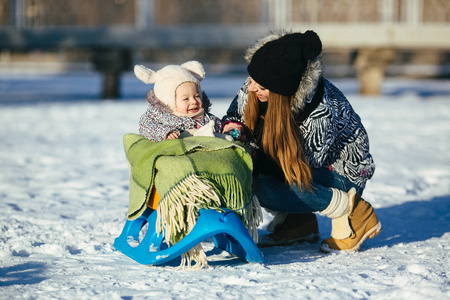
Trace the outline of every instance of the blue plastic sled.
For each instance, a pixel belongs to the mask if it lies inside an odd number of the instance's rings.
[[[141,264],[148,265],[159,265],[175,259],[201,242],[212,237],[215,246],[250,263],[264,263],[263,255],[256,245],[243,224],[236,214],[231,211],[224,209],[227,212],[223,213],[207,209],[200,209],[198,218],[196,224],[190,233],[180,241],[174,245],[167,247],[163,234],[157,234],[155,228],[157,211],[147,208],[140,217],[132,221],[128,220],[127,221],[120,236],[115,239],[114,246],[116,249]],[[135,241],[139,241],[139,234],[142,228],[148,222],[148,228],[146,233],[141,242],[137,245],[130,245],[129,241],[130,237]]]

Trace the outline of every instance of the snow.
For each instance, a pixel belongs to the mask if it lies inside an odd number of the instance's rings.
[[[350,254],[324,254],[318,251],[319,244],[301,244],[263,249],[265,264],[248,264],[214,248],[210,240],[204,243],[211,267],[205,270],[177,270],[176,264],[161,266],[142,266],[114,249],[113,243],[125,224],[128,201],[128,173],[121,137],[128,132],[137,132],[137,123],[146,106],[143,96],[147,88],[130,75],[123,76],[122,97],[119,101],[98,101],[100,78],[95,75],[16,75],[0,74],[0,299],[300,299],[450,299],[450,155],[450,85],[448,80],[411,80],[387,79],[381,97],[363,97],[357,94],[357,83],[351,79],[332,81],[344,91],[366,126],[377,168],[364,193],[364,198],[372,203],[383,226],[383,232],[374,239],[366,241],[359,252]],[[243,80],[243,76],[215,76],[205,79],[203,86],[213,102],[212,112],[221,117]],[[319,215],[319,225],[322,238],[329,237],[330,221]]]

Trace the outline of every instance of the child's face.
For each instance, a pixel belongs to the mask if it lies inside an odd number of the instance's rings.
[[[195,113],[199,111],[202,107],[202,102],[201,97],[196,84],[192,82],[186,82],[178,86],[176,90],[176,112],[187,114],[188,113]]]

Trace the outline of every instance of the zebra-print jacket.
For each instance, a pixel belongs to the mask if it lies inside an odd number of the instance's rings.
[[[319,57],[309,62],[298,89],[292,109],[299,125],[303,149],[310,167],[315,168],[327,168],[347,178],[360,187],[364,188],[367,180],[371,178],[375,170],[375,165],[369,150],[369,141],[367,133],[360,118],[342,92],[330,82],[322,77],[322,67]],[[232,102],[223,121],[235,121],[243,123],[243,114],[247,99],[247,89],[249,81],[248,78]],[[274,33],[259,42],[247,51],[246,57],[249,61],[256,50],[267,42],[278,38],[285,33]]]

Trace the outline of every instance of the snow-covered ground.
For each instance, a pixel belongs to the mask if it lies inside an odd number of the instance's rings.
[[[382,234],[364,243],[360,251],[352,254],[323,254],[318,251],[319,244],[297,244],[285,247],[263,248],[265,264],[249,264],[212,249],[212,242],[205,243],[211,268],[198,271],[181,271],[172,266],[146,266],[140,265],[114,249],[113,242],[123,228],[128,203],[128,172],[122,145],[122,134],[137,131],[137,123],[146,106],[143,96],[147,88],[130,75],[124,77],[122,87],[123,97],[118,101],[98,101],[100,77],[95,75],[73,76],[0,75],[0,299],[359,299],[450,299],[450,81],[387,80],[381,97],[361,97],[356,93],[357,85],[354,80],[334,80],[335,84],[345,92],[366,126],[377,168],[374,178],[369,182],[363,197],[372,203],[383,226]],[[207,78],[203,85],[213,102],[213,113],[221,117],[243,80],[243,76]],[[319,215],[319,224],[322,238],[329,237],[330,221]]]

